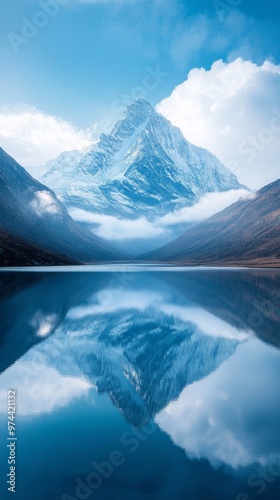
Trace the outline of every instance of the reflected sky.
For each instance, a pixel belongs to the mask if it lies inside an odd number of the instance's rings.
[[[275,271],[205,271],[165,273],[39,273],[2,273],[0,293],[1,350],[0,359],[0,424],[5,437],[7,388],[15,387],[18,391],[18,424],[21,447],[18,466],[21,482],[20,500],[66,500],[63,495],[75,496],[76,476],[87,478],[93,460],[103,460],[116,448],[126,457],[125,461],[90,497],[105,500],[127,498],[152,499],[178,498],[211,499],[236,498],[241,491],[254,497],[257,490],[248,484],[248,479],[255,470],[280,462],[280,436],[279,432],[280,402],[279,378],[280,372],[280,321],[279,306],[280,274]],[[35,466],[36,488],[31,491],[27,456],[35,449],[29,444],[34,432],[43,452]],[[274,500],[278,488],[273,480],[262,498]],[[60,462],[55,452],[58,435],[60,442],[59,452]],[[152,432],[146,435],[144,430],[151,425]],[[5,456],[0,465],[6,469]]]
[[[164,410],[165,418],[164,422],[159,424],[161,428],[171,436],[173,441],[184,449],[190,458],[200,459],[207,458],[213,466],[217,467],[223,464],[227,464],[234,468],[250,465],[255,462],[265,465],[278,457],[280,462],[280,442],[279,423],[280,409],[279,386],[279,352],[256,341],[251,341],[239,347],[230,359],[208,377],[184,389],[180,395],[177,401],[171,402]],[[156,418],[160,421],[160,413]]]

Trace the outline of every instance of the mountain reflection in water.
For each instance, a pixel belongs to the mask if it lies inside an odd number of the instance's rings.
[[[279,381],[280,369],[280,271],[204,270],[173,272],[124,272],[40,272],[42,273],[8,272],[0,273],[0,321],[1,325],[0,386],[0,421],[5,437],[7,388],[18,389],[18,499],[23,500],[55,500],[67,495],[76,499],[76,477],[86,479],[92,468],[92,462],[101,463],[114,450],[119,450],[126,459],[88,498],[113,499],[220,499],[237,498],[240,493],[254,499],[261,487],[258,481],[265,481],[264,499],[279,499],[280,477],[270,475],[271,481],[250,477],[269,468],[277,472],[280,464],[280,435],[279,431],[280,401]],[[31,458],[36,451],[36,441],[40,448],[40,455],[30,469]],[[1,470],[7,470],[7,460],[2,457]],[[143,434],[143,430],[152,424],[152,434]]]

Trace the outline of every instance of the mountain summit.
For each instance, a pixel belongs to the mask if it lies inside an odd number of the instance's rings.
[[[40,180],[51,187],[68,208],[81,208],[90,212],[132,219],[144,217],[150,220],[186,206],[193,206],[205,193],[237,189],[241,187],[235,175],[227,168],[211,153],[188,142],[180,131],[154,109],[148,101],[140,97],[128,107],[124,117],[115,125],[110,134],[101,134],[99,140],[84,155],[64,154],[48,164],[48,170]]]

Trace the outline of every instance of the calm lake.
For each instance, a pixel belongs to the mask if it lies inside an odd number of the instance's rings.
[[[226,500],[280,500],[280,270],[173,269],[117,266],[67,271],[51,270],[38,272],[2,271],[0,277],[0,498],[26,500]],[[17,401],[14,437],[9,436],[7,394],[9,390],[16,390]],[[9,456],[13,441],[15,445],[16,494],[8,490]]]

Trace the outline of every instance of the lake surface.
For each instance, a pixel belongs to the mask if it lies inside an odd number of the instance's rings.
[[[138,268],[118,268],[78,269],[74,272],[53,270],[42,272],[0,271],[0,499],[16,498],[20,500],[246,500],[280,500],[280,271]],[[7,394],[8,389],[17,390],[16,441],[16,494],[7,491],[7,475],[9,469]]]

